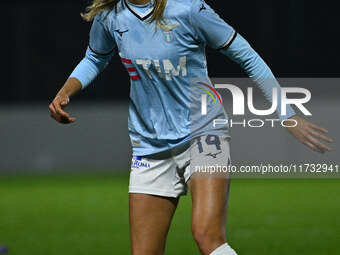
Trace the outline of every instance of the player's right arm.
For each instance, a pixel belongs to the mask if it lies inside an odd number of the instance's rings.
[[[49,106],[51,117],[60,123],[66,124],[74,122],[75,119],[62,109],[69,103],[69,98],[89,85],[96,77],[107,65],[113,56],[115,47],[116,47],[115,41],[108,28],[108,22],[107,13],[100,13],[95,18],[92,25],[90,33],[90,41],[84,58],[74,70],[64,85],[57,94],[55,98]]]
[[[54,119],[60,123],[66,124],[71,123],[75,121],[75,118],[72,117],[66,112],[62,109],[68,104],[70,97],[78,92],[82,87],[82,85],[78,79],[72,77],[70,78],[69,78],[65,84],[57,94],[55,98],[49,106],[50,112],[50,116]]]

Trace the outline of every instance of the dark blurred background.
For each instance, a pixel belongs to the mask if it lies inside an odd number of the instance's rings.
[[[1,66],[0,103],[0,250],[5,245],[9,247],[11,255],[130,254],[128,206],[128,177],[131,161],[131,148],[128,135],[127,124],[129,88],[129,76],[116,55],[105,71],[83,92],[78,94],[65,110],[78,119],[73,125],[61,125],[50,118],[48,105],[85,53],[90,25],[82,20],[79,14],[89,5],[90,0],[1,0],[0,25]],[[339,163],[340,131],[340,79],[315,79],[339,77],[340,62],[339,23],[340,0],[206,0],[224,19],[246,38],[266,61],[278,77],[309,77],[314,79],[281,79],[282,86],[304,87],[311,91],[312,99],[306,106],[314,114],[307,119],[329,129],[329,136],[334,139],[332,152],[321,155],[300,144],[282,128],[231,128],[231,157],[234,166],[247,165],[325,163],[334,169]],[[339,255],[340,213],[339,191],[340,171],[331,176],[321,175],[332,179],[319,180],[320,175],[307,176],[318,179],[294,179],[296,175],[274,175],[293,179],[239,179],[233,176],[228,215],[228,241],[239,254],[248,255],[268,254]],[[199,254],[190,232],[191,203],[190,196],[182,198],[170,230],[166,254]],[[243,70],[224,56],[208,48],[207,53],[210,77],[245,77]],[[256,103],[265,103],[263,96],[255,98]],[[230,113],[231,100],[225,109]]]
[[[48,101],[53,98],[57,91],[84,55],[88,41],[88,34],[91,24],[83,21],[79,15],[90,2],[85,0],[60,1],[26,0],[17,0],[13,1],[2,1],[2,11],[0,16],[1,36],[1,81],[0,98],[1,102],[15,102]],[[339,12],[340,2],[336,0],[271,0],[243,0],[211,1],[207,0],[217,13],[245,37],[266,61],[278,77],[338,77],[340,51],[339,36]],[[77,96],[82,99],[91,100],[106,99],[119,100],[128,98],[129,90],[129,78],[125,69],[121,64],[116,55],[108,67],[85,92]],[[207,54],[210,77],[245,77],[244,71],[236,65],[214,50],[208,49]]]
[[[88,44],[88,35],[91,24],[83,21],[79,15],[91,2],[86,0],[77,0],[69,1],[15,0],[2,2],[2,11],[0,16],[1,36],[1,55],[0,116],[0,173],[6,171],[16,172],[19,168],[26,172],[37,171],[41,172],[58,171],[62,169],[77,169],[95,171],[99,169],[129,170],[131,155],[131,148],[128,136],[127,123],[129,88],[129,77],[117,54],[104,72],[83,92],[78,94],[66,110],[77,119],[76,123],[69,125],[60,125],[50,118],[47,106],[75,67],[83,57]],[[312,0],[308,1],[298,0],[239,0],[217,1],[207,0],[217,13],[245,37],[266,61],[278,77],[313,77],[325,78],[338,77],[340,68],[339,19],[340,2],[335,0]],[[329,129],[330,135],[334,140],[334,152],[321,156],[298,143],[281,128],[268,130],[263,128],[257,129],[231,128],[232,141],[231,145],[234,164],[266,162],[278,163],[283,162],[323,162],[334,163],[339,161],[337,148],[340,140],[338,129],[340,121],[339,79],[314,80],[288,82],[290,86],[304,87],[312,91],[312,99],[308,106],[314,115],[309,120]],[[245,77],[244,71],[237,65],[218,52],[208,48],[207,53],[210,77]],[[231,105],[225,108],[230,116]],[[260,96],[256,100],[263,101],[264,97]]]

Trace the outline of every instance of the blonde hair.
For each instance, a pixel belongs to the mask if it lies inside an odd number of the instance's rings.
[[[120,0],[93,0],[92,4],[86,8],[84,13],[81,13],[81,17],[85,20],[88,21],[92,21],[97,14],[104,11],[109,10],[113,10],[117,11],[117,5]],[[150,23],[154,21],[156,22],[156,26],[160,24],[164,23],[164,19],[163,15],[167,0],[154,0],[154,11],[152,15],[148,21]]]

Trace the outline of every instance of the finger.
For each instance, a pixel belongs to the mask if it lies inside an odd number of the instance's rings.
[[[55,99],[55,100],[59,100],[61,103],[60,102],[61,106],[66,106],[69,102],[69,98],[66,98],[66,101],[64,97],[63,100],[61,96],[57,96]]]
[[[75,122],[76,119],[72,117],[64,117],[58,114],[59,113],[53,113],[51,110],[50,115],[50,116],[58,122],[64,124],[68,124],[74,122]]]
[[[315,151],[320,153],[324,153],[325,152],[316,147],[312,144],[309,142],[304,140],[303,142],[302,140],[302,143],[311,149]]]
[[[76,119],[72,117],[68,117],[67,120],[66,118],[64,122],[67,124],[70,123],[75,122]]]
[[[60,123],[61,123],[61,118],[59,114],[57,113],[55,113],[51,112],[50,115],[53,119]]]
[[[49,106],[50,112],[50,116],[55,119],[60,115],[56,112],[56,111],[53,105],[51,103]]]
[[[68,117],[65,117],[61,116],[61,122],[60,123],[64,124],[68,124],[69,122]]]
[[[69,115],[69,114],[62,110],[60,103],[61,102],[57,99],[52,102],[52,103],[55,108],[57,112],[58,113],[63,117],[67,118]]]
[[[67,124],[74,122],[76,119],[72,117],[61,117],[61,119],[60,123]]]
[[[334,141],[330,138],[317,132],[313,131],[311,131],[311,134],[316,137],[330,143]]]
[[[328,146],[324,144],[318,140],[311,136],[308,137],[309,142],[313,144],[314,146],[323,151],[331,151],[331,147]]]
[[[50,114],[51,118],[52,118],[58,122],[61,123],[63,122],[63,119],[61,119],[65,117],[63,117],[57,112],[55,110],[53,106],[50,106],[54,109],[51,109]]]
[[[319,126],[312,123],[310,123],[310,126],[314,129],[320,131],[324,133],[328,133],[328,130],[324,128]]]
[[[49,107],[50,111],[54,113],[55,115],[56,113],[56,111],[52,103],[49,105]]]
[[[61,102],[61,106],[66,106],[68,103],[66,101],[62,101],[64,102]]]

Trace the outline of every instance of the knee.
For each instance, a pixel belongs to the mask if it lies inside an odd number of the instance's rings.
[[[225,243],[226,242],[225,233],[225,226],[218,225],[214,224],[210,224],[206,222],[200,222],[198,223],[193,223],[192,228],[192,233],[195,241],[199,248],[203,254],[209,254],[218,247]]]

